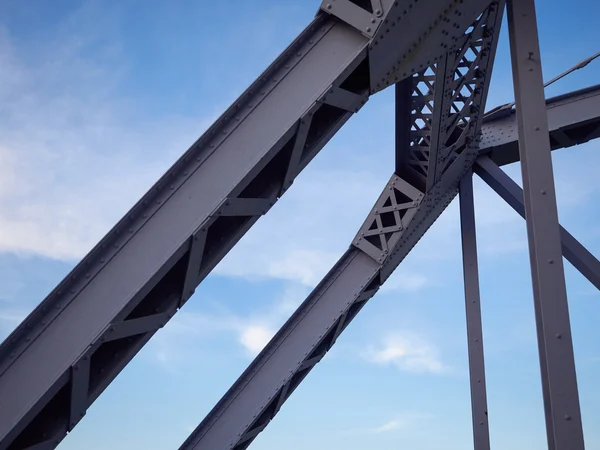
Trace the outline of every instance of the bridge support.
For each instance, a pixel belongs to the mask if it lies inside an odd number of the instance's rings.
[[[519,146],[524,189],[525,211],[529,244],[536,321],[548,444],[550,450],[584,450],[584,443],[572,340],[568,307],[550,146],[548,120],[546,113],[542,69],[534,0],[508,0],[508,20],[519,136]]]

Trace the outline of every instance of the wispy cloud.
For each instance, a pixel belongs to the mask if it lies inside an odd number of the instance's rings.
[[[24,319],[26,315],[23,311],[17,310],[2,310],[0,313],[0,321],[3,321],[13,325],[20,323]]]
[[[382,287],[381,292],[403,291],[408,292],[415,292],[427,286],[432,284],[432,281],[427,277],[421,273],[413,272],[400,266],[388,279]]]
[[[256,356],[270,340],[277,330],[296,308],[305,298],[308,293],[308,289],[301,285],[289,283],[269,306],[248,314],[240,314],[221,307],[199,312],[180,311],[164,329],[160,331],[150,344],[150,354],[162,365],[170,369],[186,361],[186,344],[203,341],[207,342],[219,338],[232,339],[244,349],[246,355],[250,357]]]
[[[66,25],[67,29],[37,47],[35,57],[27,54],[15,45],[8,33],[0,28],[0,146],[0,251],[42,255],[50,258],[73,260],[84,255],[195,138],[212,121],[213,117],[151,117],[138,107],[120,88],[128,66],[117,48],[110,43],[96,42],[92,37]],[[97,44],[97,51],[90,57],[87,46]]]
[[[345,435],[360,434],[386,434],[401,431],[414,431],[422,427],[425,422],[433,418],[433,415],[425,413],[413,412],[404,412],[395,415],[391,418],[377,425],[370,427],[363,427],[345,431],[341,433]]]
[[[315,286],[346,249],[365,218],[385,181],[375,174],[358,170],[320,169],[301,174],[292,187],[265,217],[261,219],[214,271],[218,274],[253,279],[273,278],[299,282],[307,286]]]
[[[25,319],[27,313],[20,309],[0,309],[0,342]]]
[[[418,373],[424,373],[441,374],[447,372],[449,369],[441,360],[438,349],[432,344],[423,338],[415,334],[406,332],[408,333],[391,333],[384,337],[379,344],[368,348],[363,353],[363,357],[368,361],[375,364],[385,366],[394,366],[403,371]]]
[[[249,325],[241,330],[241,334],[239,338],[240,343],[252,354],[258,354],[263,349],[273,336],[275,334],[275,330],[264,325]]]

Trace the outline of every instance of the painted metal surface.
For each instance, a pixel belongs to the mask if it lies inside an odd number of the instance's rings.
[[[470,170],[461,180],[459,188],[461,234],[463,261],[463,268],[467,333],[467,341],[472,414],[472,421],[474,444],[474,448],[478,450],[490,450],[490,442],[487,399],[483,338],[483,330],[481,314],[476,232],[474,199],[472,173]]]
[[[519,185],[513,180],[498,166],[487,156],[482,156],[477,159],[474,169],[477,174],[503,199],[520,215],[525,219],[525,207],[523,197],[523,191]],[[573,236],[565,229],[561,225],[560,232],[563,256],[584,276],[600,291],[600,261]]]
[[[584,442],[573,348],[563,264],[549,136],[548,120],[546,114],[541,57],[538,37],[535,5],[533,0],[508,0],[508,21],[516,105],[520,156],[523,180],[524,199],[533,287],[533,291],[548,444],[550,450],[584,450]]]
[[[560,251],[564,253],[597,287],[600,283],[599,262],[565,231],[559,229],[552,212],[551,177],[546,160],[551,149],[575,145],[600,136],[600,85],[543,102],[536,30],[520,16],[532,14],[533,0],[521,2],[518,21],[512,13],[511,32],[516,82],[517,114],[509,107],[483,116],[505,1],[477,0],[324,0],[314,21],[155,185],[10,336],[0,347],[0,450],[51,449],[81,420],[87,409],[160,327],[164,326],[223,257],[253,225],[292,185],[294,180],[345,122],[366,103],[371,94],[396,84],[396,166],[393,174],[348,250],[183,445],[181,449],[245,449],[272,420],[290,395],[333,345],[344,330],[461,190],[467,316],[476,448],[489,448],[489,442],[472,204],[471,176],[473,168],[528,220],[532,242],[543,236],[543,257],[537,249],[532,253],[538,318],[549,325],[541,331],[542,368],[551,448],[562,449],[569,438],[580,449],[577,431],[580,420],[571,359],[566,296],[562,303],[562,285],[545,301],[549,279],[562,270]],[[528,182],[526,196],[495,171],[496,165],[519,161],[519,138]],[[546,190],[543,218],[553,225],[548,229],[531,223],[540,201],[531,196],[535,189]],[[557,367],[555,362],[566,355],[567,367]],[[548,274],[536,270],[546,259]]]

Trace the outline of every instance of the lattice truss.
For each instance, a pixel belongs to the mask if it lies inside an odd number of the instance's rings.
[[[494,126],[483,139],[479,137],[505,0],[324,0],[316,18],[263,74],[168,171],[0,347],[0,450],[46,450],[54,448],[85,414],[87,409],[150,338],[188,301],[196,288],[254,223],[274,205],[302,171],[353,114],[358,112],[374,92],[396,85],[396,165],[394,173],[345,253],[182,445],[181,450],[245,450],[274,417],[300,383],[333,346],[340,335],[459,192],[474,167],[489,185],[501,185],[506,200],[524,215],[523,193],[503,179],[493,163],[504,164],[519,160],[511,111],[497,113]],[[550,134],[554,148],[576,144],[600,136],[600,117],[581,114],[572,118],[572,108],[557,105]],[[565,256],[600,288],[600,263],[578,247],[578,243],[562,229],[567,248]],[[600,104],[600,87],[596,94],[578,93],[578,103],[590,105]],[[487,149],[502,148],[492,160],[483,155]],[[486,406],[481,404],[479,420],[487,421]],[[560,117],[559,111],[569,111],[568,121]]]
[[[499,4],[493,3],[483,12],[458,41],[457,48],[444,54],[438,62],[415,74],[404,82],[410,84],[408,145],[404,148],[405,154],[400,156],[405,162],[398,175],[394,174],[375,205],[371,214],[361,229],[354,244],[379,261],[383,261],[385,257],[396,244],[406,226],[410,222],[425,196],[462,152],[468,148],[474,149],[477,143],[480,111],[484,104],[487,82],[486,71],[491,71],[490,57],[495,37],[494,26],[498,18]]]
[[[421,178],[428,181],[427,188],[431,187],[440,177],[454,159],[467,145],[474,123],[472,119],[477,117],[481,103],[482,88],[485,81],[485,68],[489,63],[490,48],[494,34],[493,25],[497,19],[498,4],[492,4],[481,14],[460,40],[456,50],[449,52],[438,62],[411,76],[411,100],[410,140],[407,166]]]

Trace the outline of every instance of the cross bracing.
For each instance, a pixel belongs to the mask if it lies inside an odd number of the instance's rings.
[[[196,287],[243,235],[291,186],[294,179],[353,114],[358,112],[372,94],[393,85],[396,92],[396,167],[349,249],[182,446],[195,449],[246,448],[269,423],[285,402],[451,201],[460,191],[466,260],[474,261],[470,193],[469,176],[477,172],[532,224],[535,216],[546,221],[543,229],[530,228],[542,372],[550,448],[583,448],[568,318],[564,311],[566,296],[561,291],[562,253],[598,287],[598,261],[562,228],[547,207],[539,209],[535,193],[544,191],[545,201],[555,205],[553,181],[535,174],[548,172],[549,150],[583,143],[598,136],[599,89],[595,87],[544,102],[533,2],[508,3],[517,106],[483,117],[504,5],[504,1],[324,1],[316,18],[299,37],[155,185],[0,347],[0,449],[54,448],[129,361],[192,295]],[[521,192],[507,180],[497,166],[518,160],[529,161],[523,172],[532,179]],[[563,328],[558,349],[544,333],[544,321],[553,320]],[[469,349],[472,373],[483,373],[482,349]],[[474,418],[486,409],[484,393],[472,388]],[[465,266],[468,299],[477,297],[477,280]],[[477,310],[469,311],[469,334],[478,328]],[[478,448],[489,446],[488,439],[474,428]],[[545,275],[538,266],[551,260],[553,275]],[[539,234],[555,230],[540,241]],[[558,289],[547,288],[558,279]],[[544,259],[538,252],[554,255]]]

